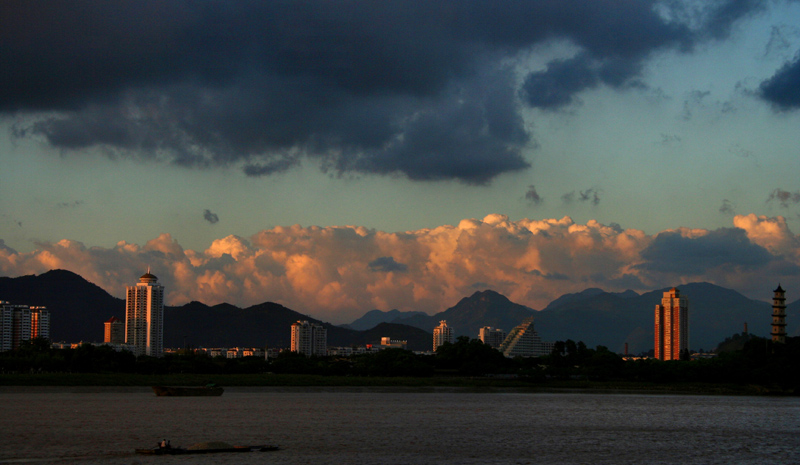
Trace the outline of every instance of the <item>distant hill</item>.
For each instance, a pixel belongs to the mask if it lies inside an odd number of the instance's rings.
[[[312,318],[277,304],[268,302],[242,309],[230,304],[208,306],[199,302],[191,302],[182,306],[165,308],[165,347],[201,346],[206,347],[289,347],[291,338],[290,327],[295,321],[304,320],[321,324],[327,328],[329,346],[344,346],[355,344],[379,344],[382,337],[407,340],[411,350],[430,350],[431,336],[419,329],[399,324],[381,325],[369,331],[359,331],[342,328]],[[76,274],[66,270],[53,270],[37,276],[0,277],[0,300],[22,305],[46,306],[51,312],[51,340],[56,341],[79,342],[101,342],[103,338],[103,323],[112,316],[123,319],[125,315],[125,300],[111,297],[107,292]]]
[[[537,315],[534,310],[522,305],[511,302],[508,298],[492,290],[474,292],[470,297],[463,298],[454,306],[433,316],[421,315],[398,319],[393,322],[410,325],[432,333],[433,328],[437,326],[441,320],[446,320],[448,325],[453,327],[456,336],[467,336],[471,338],[478,338],[480,327],[489,326],[503,329],[508,332],[514,327],[520,324],[525,318]]]
[[[56,341],[103,341],[103,323],[113,316],[124,319],[125,311],[125,301],[111,296],[107,292],[76,274],[66,270],[52,270],[37,276],[31,275],[14,278],[0,277],[0,300],[8,301],[13,304],[37,306],[46,306],[51,314],[51,340]]]
[[[622,352],[626,341],[632,354],[653,348],[654,305],[660,304],[663,294],[669,287],[634,297],[629,294],[595,293],[555,301],[537,314],[536,329],[547,340],[558,340],[569,334],[573,340],[582,340],[589,346],[604,345],[613,351]],[[750,299],[735,291],[707,283],[693,283],[677,286],[679,291],[689,299],[690,348],[710,350],[719,342],[732,335],[742,331],[746,321],[752,334],[766,337],[770,331],[771,304]],[[791,328],[797,328],[798,318],[787,318]],[[769,289],[764,297],[771,298],[772,294]]]
[[[634,298],[639,297],[639,294],[631,290],[627,290],[621,293],[610,293],[598,288],[589,288],[577,293],[573,293],[565,294],[550,303],[544,310],[550,310],[590,299],[603,294],[613,295],[622,298]]]
[[[358,319],[347,325],[342,326],[357,330],[366,330],[371,329],[381,323],[388,323],[400,319],[418,315],[427,315],[422,312],[416,311],[409,311],[405,312],[394,309],[389,311],[371,310]]]
[[[382,337],[408,340],[410,350],[429,350],[431,343],[431,336],[413,327],[395,324],[382,324],[365,332],[343,328],[306,316],[278,304],[269,302],[242,309],[229,304],[222,304],[211,307],[198,302],[192,302],[180,307],[165,307],[165,346],[172,347],[194,346],[215,347],[229,347],[233,345],[245,347],[289,347],[291,342],[290,326],[299,319],[323,325],[327,330],[328,344],[332,346],[379,344]]]
[[[509,331],[527,317],[534,316],[536,329],[543,339],[551,341],[571,339],[584,342],[590,347],[603,345],[616,352],[622,352],[627,341],[630,354],[653,349],[653,312],[666,288],[639,295],[632,291],[611,293],[596,289],[561,296],[540,312],[512,302],[504,296],[491,290],[476,292],[448,309],[432,316],[397,312],[398,318],[390,322],[380,322],[369,330],[346,328],[322,322],[277,304],[268,302],[242,309],[229,304],[210,306],[195,301],[182,306],[165,308],[165,345],[169,347],[198,346],[210,347],[253,346],[286,347],[290,345],[290,325],[297,320],[307,320],[323,324],[328,330],[328,343],[334,346],[379,344],[381,336],[407,340],[411,350],[430,350],[432,329],[443,319],[454,328],[456,334],[477,338],[480,326],[491,326]],[[114,298],[97,286],[70,271],[55,270],[36,276],[0,277],[0,299],[16,304],[45,305],[51,312],[51,338],[55,341],[103,341],[103,322],[113,316],[124,318],[125,300]],[[751,335],[769,337],[771,318],[771,303],[749,299],[735,291],[707,283],[694,283],[678,286],[680,292],[688,297],[690,312],[690,348],[710,350],[730,336],[741,333],[746,321]],[[787,335],[800,337],[800,300],[787,304]],[[394,312],[367,313],[379,319]],[[772,293],[768,288],[763,300],[771,299]]]

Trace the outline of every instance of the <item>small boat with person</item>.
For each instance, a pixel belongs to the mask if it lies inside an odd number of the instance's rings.
[[[158,447],[146,449],[135,449],[136,454],[151,455],[179,455],[198,454],[221,453],[260,452],[276,451],[280,448],[275,445],[263,445],[247,446],[233,445],[219,441],[200,443],[184,448],[182,447],[172,447],[166,441],[159,443]]]

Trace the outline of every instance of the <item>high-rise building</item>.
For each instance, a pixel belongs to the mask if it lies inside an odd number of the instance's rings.
[[[773,291],[774,293],[772,308],[773,308],[772,317],[772,327],[771,334],[773,342],[781,343],[785,343],[786,335],[786,325],[785,321],[786,315],[785,292],[780,285]]]
[[[487,326],[480,328],[479,333],[479,339],[484,343],[488,345],[493,348],[498,349],[507,336],[507,333],[501,329]]]
[[[113,316],[104,323],[104,342],[112,344],[123,344],[125,341],[125,333],[124,322],[120,319]]]
[[[433,351],[436,351],[438,347],[442,345],[446,342],[453,343],[453,328],[448,326],[445,320],[441,320],[439,325],[433,329]]]
[[[291,351],[301,353],[307,356],[317,355],[318,356],[327,356],[327,330],[322,325],[305,321],[298,321],[292,324],[291,329]]]
[[[50,312],[43,306],[30,307],[30,317],[31,321],[30,328],[30,338],[32,339],[36,338],[49,339],[50,333]]]
[[[535,357],[549,355],[552,351],[554,343],[542,341],[534,327],[534,317],[529,317],[511,331],[503,341],[498,349],[508,358],[519,356],[526,357]]]
[[[8,302],[0,301],[0,351],[5,351],[17,349],[23,341],[39,338],[50,339],[50,314],[46,307],[42,307],[23,305],[13,305]]]
[[[125,343],[130,346],[136,356],[145,355],[155,357],[163,357],[163,329],[164,307],[164,287],[157,282],[158,278],[150,273],[149,268],[147,273],[141,276],[138,283],[134,286],[126,286],[126,293]]]
[[[680,360],[681,353],[688,350],[689,331],[688,322],[689,314],[687,297],[680,295],[678,288],[673,288],[663,293],[662,303],[655,306],[655,358],[661,360]]]

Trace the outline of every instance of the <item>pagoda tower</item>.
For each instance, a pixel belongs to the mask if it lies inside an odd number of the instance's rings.
[[[785,343],[786,333],[785,326],[786,328],[785,317],[786,317],[785,292],[780,285],[774,290],[772,319],[772,329],[771,333],[773,342],[780,343]]]

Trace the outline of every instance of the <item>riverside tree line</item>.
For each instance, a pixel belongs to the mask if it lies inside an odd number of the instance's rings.
[[[213,375],[266,373],[364,377],[487,377],[516,379],[524,382],[543,383],[553,380],[581,380],[611,382],[676,383],[683,382],[746,384],[775,387],[800,394],[800,338],[787,338],[786,344],[777,344],[767,339],[751,337],[744,341],[727,340],[719,346],[735,346],[720,353],[715,358],[664,362],[653,359],[627,361],[603,346],[588,348],[583,342],[559,341],[548,356],[532,358],[506,358],[498,351],[476,339],[460,337],[453,343],[445,343],[432,355],[418,355],[404,349],[385,349],[378,352],[351,356],[310,357],[286,351],[270,361],[259,357],[231,359],[186,351],[157,358],[144,356],[136,357],[129,351],[118,352],[109,347],[85,344],[75,349],[53,349],[47,340],[36,339],[23,343],[17,350],[0,353],[0,373],[7,375],[26,373],[97,373],[168,374],[188,373]]]

